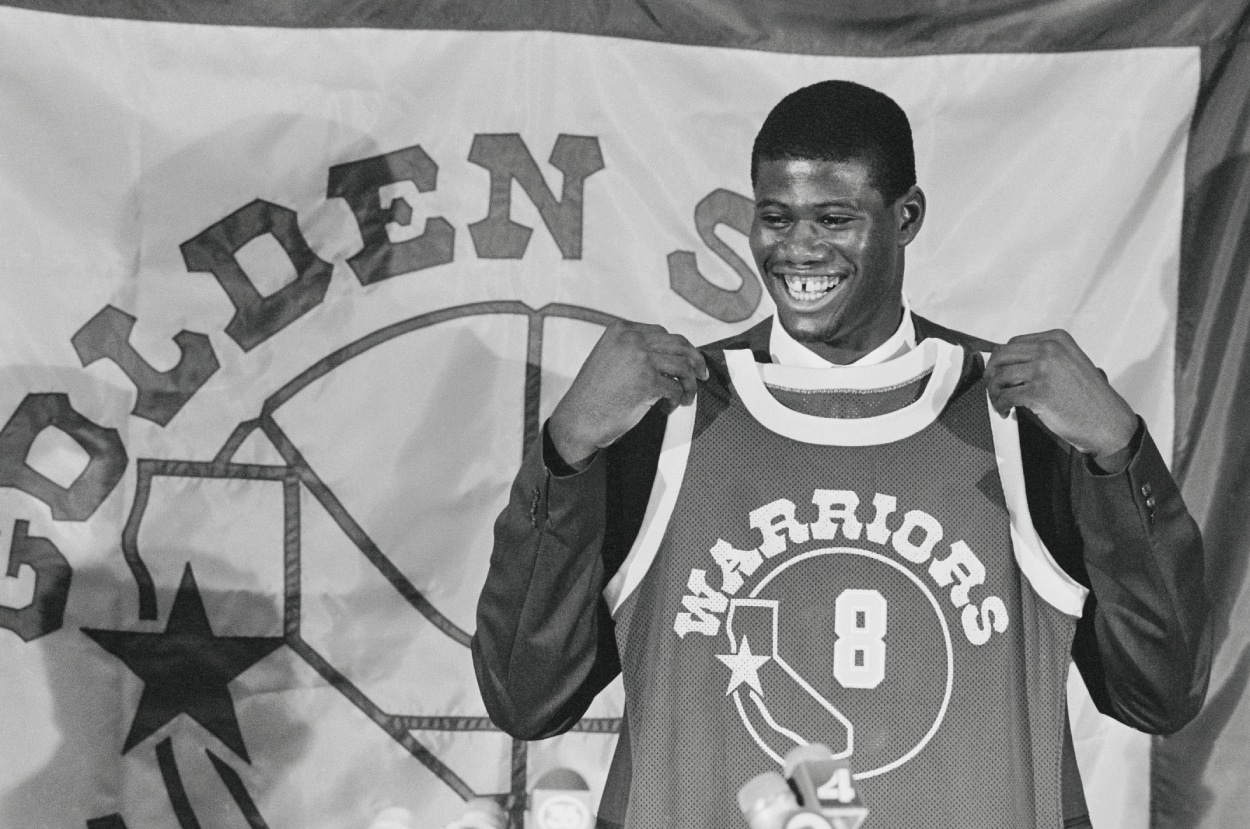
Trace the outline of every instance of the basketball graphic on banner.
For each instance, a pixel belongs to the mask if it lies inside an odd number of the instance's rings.
[[[540,412],[554,405],[543,386],[562,391],[569,360],[580,360],[612,316],[568,305],[534,310],[518,302],[495,302],[445,309],[390,325],[325,356],[268,398],[258,419],[240,424],[211,461],[142,459],[124,553],[136,574],[148,573],[155,558],[163,571],[171,566],[168,553],[147,547],[145,538],[168,539],[171,525],[179,525],[188,551],[235,543],[228,528],[207,524],[204,535],[186,536],[186,513],[248,516],[250,555],[274,603],[270,630],[247,629],[252,637],[280,637],[303,662],[461,799],[492,793],[516,808],[525,808],[525,789],[514,790],[511,740],[489,723],[476,689],[468,647],[473,625],[472,613],[490,550],[490,520],[498,511],[526,440],[533,440]],[[617,720],[586,720],[582,729],[613,735]],[[558,337],[562,347],[550,365],[544,361],[544,336]],[[151,578],[139,578],[140,591],[151,590]],[[204,566],[199,558],[188,555],[188,566]],[[410,521],[395,521],[396,513],[413,515]]]

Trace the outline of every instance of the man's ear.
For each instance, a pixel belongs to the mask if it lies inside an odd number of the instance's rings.
[[[918,185],[913,185],[895,202],[900,246],[906,246],[915,238],[923,224],[926,210],[926,200],[923,192]]]

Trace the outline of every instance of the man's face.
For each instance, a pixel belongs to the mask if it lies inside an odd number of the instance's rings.
[[[924,194],[915,186],[897,200],[887,204],[872,182],[868,163],[858,159],[837,162],[814,160],[761,160],[757,168],[754,217],[749,243],[761,277],[778,310],[779,321],[790,335],[834,363],[848,363],[876,347],[894,333],[900,322],[904,248],[915,236],[924,218]]]

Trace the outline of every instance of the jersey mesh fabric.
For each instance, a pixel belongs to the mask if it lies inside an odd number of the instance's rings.
[[[825,743],[837,753],[847,751],[869,816],[863,829],[940,826],[980,829],[1060,826],[1060,757],[1066,671],[1074,622],[1036,596],[1015,567],[1002,491],[994,459],[980,357],[965,353],[963,379],[937,421],[912,436],[879,446],[815,446],[776,435],[753,418],[731,389],[720,354],[710,353],[711,379],[700,386],[691,452],[677,503],[655,560],[616,615],[631,744],[630,779],[626,827],[722,828],[743,825],[735,792],[750,776],[778,768],[778,758],[800,741]],[[767,536],[749,523],[751,511],[787,500],[793,505],[796,525],[810,526],[817,516],[816,490],[853,491],[858,529],[842,521],[830,539],[785,536],[784,548],[749,564]],[[961,543],[985,569],[985,581],[960,592],[960,581],[936,578]],[[740,552],[738,568],[724,569],[711,552],[721,541]],[[896,499],[877,521],[875,498]],[[878,678],[867,665],[883,664]],[[1005,616],[1005,630],[990,627]]]

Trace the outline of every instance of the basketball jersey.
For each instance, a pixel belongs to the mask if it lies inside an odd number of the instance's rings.
[[[626,724],[608,788],[628,789],[626,814],[602,814],[603,821],[633,828],[725,829],[746,824],[736,806],[736,792],[751,776],[779,768],[786,753],[797,744],[822,743],[849,760],[858,793],[869,812],[863,829],[914,827],[985,829],[1062,826],[1061,757],[1066,711],[1065,688],[1071,641],[1087,593],[1048,556],[1028,517],[1014,415],[1003,419],[988,405],[982,357],[951,343],[929,338],[911,352],[878,366],[817,369],[756,363],[750,351],[706,352],[711,377],[700,385],[695,404],[670,414],[651,497],[637,541],[604,593],[613,612],[626,694]],[[779,403],[784,395],[863,401],[864,417],[824,417]],[[915,387],[909,403],[882,411],[871,401]]]

